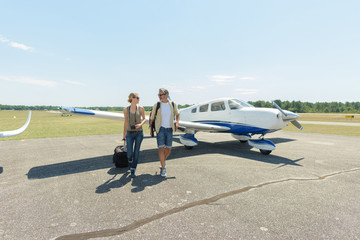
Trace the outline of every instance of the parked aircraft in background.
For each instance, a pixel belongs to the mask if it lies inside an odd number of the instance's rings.
[[[179,130],[186,133],[179,138],[181,142],[188,150],[199,144],[194,135],[200,131],[230,133],[234,138],[243,142],[247,142],[253,147],[259,149],[262,154],[268,155],[276,148],[275,144],[269,140],[264,139],[265,134],[277,131],[287,126],[290,122],[302,131],[302,127],[297,120],[300,116],[292,112],[286,110],[282,110],[274,101],[273,104],[276,108],[258,108],[238,99],[232,98],[220,98],[188,107],[179,111],[180,115]],[[118,113],[72,108],[61,108],[62,111],[71,114],[84,115],[88,115],[96,117],[111,119],[121,119],[125,117],[122,113]],[[260,135],[258,139],[251,139],[255,135]]]
[[[25,123],[22,127],[16,130],[6,131],[0,132],[0,138],[10,137],[18,135],[25,131],[28,126],[30,122],[31,116],[31,111],[30,111],[26,122]]]

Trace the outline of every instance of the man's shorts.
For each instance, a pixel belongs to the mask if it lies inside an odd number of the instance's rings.
[[[167,148],[171,148],[172,146],[173,131],[172,128],[164,128],[162,126],[157,134],[157,142],[158,148],[166,147]]]

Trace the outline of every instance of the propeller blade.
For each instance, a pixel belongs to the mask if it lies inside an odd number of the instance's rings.
[[[303,130],[303,128],[301,124],[296,120],[291,121],[291,123],[296,127],[301,130]]]
[[[272,103],[284,116],[288,116],[287,115],[273,100]]]

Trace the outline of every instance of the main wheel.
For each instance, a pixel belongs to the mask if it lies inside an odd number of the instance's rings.
[[[260,149],[260,152],[265,155],[268,155],[273,151],[269,150],[264,150]]]

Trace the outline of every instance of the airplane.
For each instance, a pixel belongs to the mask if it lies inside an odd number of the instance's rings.
[[[4,131],[0,132],[0,138],[3,138],[15,136],[20,134],[24,132],[28,126],[30,122],[31,118],[31,111],[29,111],[29,114],[27,120],[24,125],[20,128],[16,130]]]
[[[195,137],[195,134],[200,131],[230,133],[236,139],[243,143],[248,142],[248,144],[260,150],[262,154],[267,155],[271,153],[276,147],[274,143],[269,140],[264,139],[265,134],[271,133],[280,130],[291,123],[302,131],[303,128],[297,120],[300,116],[290,111],[283,110],[274,102],[272,102],[275,108],[261,108],[255,107],[244,101],[234,98],[219,98],[209,101],[194,105],[184,109],[179,110],[180,118],[178,129],[186,134],[180,136],[180,142],[184,145],[186,149],[190,149],[198,145],[198,141]],[[61,107],[60,110],[69,114],[84,115],[110,119],[124,119],[124,113],[117,113],[93,110]],[[259,139],[251,139],[255,135],[260,135]],[[149,115],[145,118],[149,121]]]

